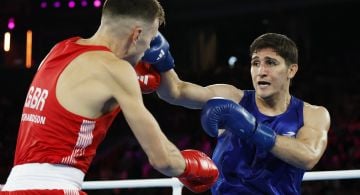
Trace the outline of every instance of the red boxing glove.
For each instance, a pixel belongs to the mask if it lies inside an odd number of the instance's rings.
[[[137,74],[137,75],[141,90],[143,94],[148,94],[153,92],[156,91],[160,84],[160,82],[161,78],[159,73],[151,66],[151,64],[141,61],[135,66],[135,70]]]
[[[185,150],[181,151],[186,163],[186,167],[184,173],[178,176],[179,180],[190,190],[195,193],[200,193],[209,190],[216,181],[218,179],[219,173],[217,168],[213,161],[204,153],[196,150]]]

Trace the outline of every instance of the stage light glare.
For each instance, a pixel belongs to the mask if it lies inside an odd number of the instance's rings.
[[[94,0],[93,5],[95,6],[93,7],[99,8],[101,5],[101,1],[99,0]]]
[[[68,7],[70,8],[74,8],[76,5],[75,1],[72,1],[72,0],[68,2]]]
[[[8,28],[9,30],[13,30],[15,27],[15,19],[13,18],[9,18],[8,23]]]
[[[40,3],[40,7],[44,9],[47,8],[47,2],[43,1]]]
[[[81,6],[84,7],[85,7],[89,4],[88,3],[86,0],[82,0],[81,2]]]
[[[60,1],[56,1],[53,3],[53,7],[57,8],[61,7],[61,2]]]

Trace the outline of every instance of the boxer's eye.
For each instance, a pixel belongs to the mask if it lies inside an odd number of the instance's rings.
[[[267,65],[274,66],[278,64],[277,61],[273,60],[274,59],[270,59],[265,61]]]
[[[260,65],[260,61],[256,60],[252,61],[251,60],[251,65],[254,66],[259,66]]]

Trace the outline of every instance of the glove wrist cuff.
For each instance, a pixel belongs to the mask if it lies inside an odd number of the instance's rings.
[[[252,137],[251,138],[254,144],[258,147],[263,149],[267,151],[271,150],[274,145],[275,145],[276,135],[276,134],[273,129],[267,126],[260,123],[259,124],[258,122],[257,127]]]
[[[185,168],[183,173],[178,176],[178,178],[184,178],[188,177],[191,173],[191,166],[190,166],[187,158],[189,158],[184,155],[184,151],[181,151],[182,154],[185,161]]]
[[[153,64],[154,68],[159,72],[162,73],[160,72],[165,72],[169,70],[174,68],[175,67],[174,62],[174,60],[170,52],[168,52],[164,59],[161,61],[157,63]]]

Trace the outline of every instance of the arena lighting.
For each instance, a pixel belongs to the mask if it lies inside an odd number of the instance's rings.
[[[76,5],[75,1],[71,0],[68,2],[68,7],[70,8],[74,8]]]
[[[42,1],[40,4],[40,7],[44,9],[45,8],[47,8],[47,2],[46,1]]]
[[[15,19],[11,17],[10,19],[9,17],[8,24],[8,28],[9,30],[13,30],[15,27]]]
[[[53,3],[53,7],[57,8],[61,7],[61,2],[60,1],[56,1],[54,2]]]
[[[93,5],[93,7],[98,8],[100,8],[105,0],[41,0],[40,3],[40,7],[41,9],[54,8],[58,8],[66,6],[71,9],[77,7],[85,7],[89,6],[89,3]]]
[[[27,30],[26,35],[26,60],[25,64],[26,68],[31,68],[32,64],[32,30]]]
[[[95,6],[93,7],[99,8],[101,5],[101,1],[99,0],[94,0],[93,5]]]
[[[228,64],[230,68],[234,68],[235,64],[237,61],[238,60],[236,56],[230,56],[228,60]]]
[[[89,4],[88,3],[86,0],[82,0],[81,2],[81,6],[84,7],[85,7]]]
[[[4,36],[4,40],[3,44],[4,42],[3,48],[5,52],[9,52],[10,50],[11,37],[11,33],[9,32],[5,32]]]

